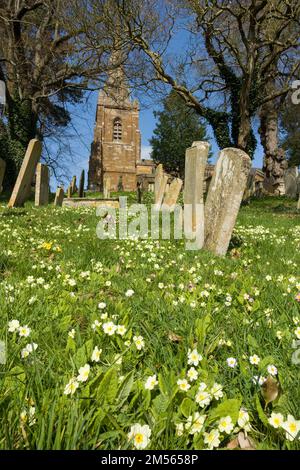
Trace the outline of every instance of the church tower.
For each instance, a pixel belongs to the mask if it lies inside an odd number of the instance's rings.
[[[141,137],[139,127],[139,105],[137,101],[131,101],[125,75],[122,66],[118,66],[110,73],[104,88],[100,91],[98,99],[96,115],[96,121],[89,165],[88,185],[90,190],[103,190],[103,182],[105,178],[109,177],[111,182],[111,191],[117,191],[122,187],[124,191],[135,191],[137,182],[137,165],[140,161],[141,157]]]

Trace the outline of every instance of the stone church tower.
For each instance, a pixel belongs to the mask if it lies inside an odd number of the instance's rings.
[[[125,76],[122,67],[118,67],[110,74],[103,90],[100,91],[97,106],[94,139],[91,150],[91,155],[89,165],[88,185],[90,190],[103,190],[103,182],[105,178],[109,177],[111,182],[111,190],[116,191],[121,187],[126,191],[135,191],[137,183],[137,165],[141,164],[141,137],[139,127],[139,105],[137,101],[131,102]]]

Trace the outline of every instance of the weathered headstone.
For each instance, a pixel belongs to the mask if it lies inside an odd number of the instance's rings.
[[[83,198],[84,196],[84,192],[85,176],[85,172],[86,171],[82,170],[80,178],[78,194],[79,198]]]
[[[160,164],[156,167],[155,173],[154,192],[154,201],[156,205],[158,201],[158,194],[160,190],[161,185],[163,178],[164,175],[163,166],[164,165]]]
[[[300,195],[299,193],[299,197],[297,205],[297,210],[299,210],[300,212]]]
[[[167,210],[171,212],[173,212],[178,198],[182,187],[183,181],[179,178],[175,178],[170,184],[166,191],[163,202],[162,207],[163,210]]]
[[[76,176],[73,176],[70,187],[71,187],[71,192],[73,196],[74,192],[75,194],[77,190],[76,183]]]
[[[155,201],[155,210],[160,210],[162,204],[166,189],[167,184],[169,177],[168,175],[164,174],[163,175],[161,180],[160,181],[160,185],[158,189],[157,187],[157,191]]]
[[[71,185],[70,185],[67,190],[67,198],[71,198],[72,196],[72,189]]]
[[[221,151],[217,162],[205,205],[205,240],[204,247],[216,254],[221,255],[225,255],[227,251],[245,189],[251,165],[251,161],[248,155],[240,149],[234,148],[228,148]]]
[[[298,168],[296,167],[290,167],[292,168],[288,168],[285,172],[284,178],[285,186],[286,196],[292,198],[296,198],[297,196],[298,190],[297,185],[298,187],[297,177],[298,179]]]
[[[187,238],[192,238],[196,236],[199,249],[202,248],[204,240],[204,201],[203,197],[204,187],[204,177],[210,144],[199,140],[198,142],[193,142],[192,146],[186,150],[185,163],[184,205],[185,207],[184,226],[184,231]]]
[[[28,199],[30,195],[31,185],[32,180],[35,173],[36,167],[41,155],[42,149],[42,145],[40,141],[36,139],[32,139],[29,143],[25,156],[23,161],[9,202],[7,207],[15,207],[22,206],[27,199]]]
[[[4,176],[6,168],[6,162],[0,158],[0,195],[3,189],[3,184]]]
[[[49,171],[48,166],[40,163],[38,163],[36,173],[35,199],[35,206],[40,207],[38,206],[48,205],[49,201]]]
[[[62,187],[58,187],[57,189],[55,198],[54,202],[54,206],[62,206],[64,198],[64,189]]]
[[[103,183],[103,195],[104,199],[109,199],[110,197],[111,185],[111,181],[110,177],[105,177]]]

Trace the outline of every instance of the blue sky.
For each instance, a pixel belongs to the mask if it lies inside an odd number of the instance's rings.
[[[71,110],[72,120],[70,131],[72,136],[69,140],[71,150],[70,155],[66,155],[67,160],[65,166],[69,181],[74,174],[79,178],[82,168],[87,172],[90,153],[90,149],[93,138],[97,100],[98,92],[92,92],[89,96],[87,102],[78,105]],[[142,139],[142,158],[149,158],[151,150],[149,140],[152,136],[156,123],[153,113],[154,109],[158,109],[158,104],[150,108],[142,108],[140,112],[140,127]],[[262,164],[263,149],[259,143],[258,145],[253,163],[253,166],[261,168]],[[211,138],[211,143],[214,156],[211,163],[214,163],[217,157],[219,149],[214,140],[211,129],[208,126],[208,133]],[[51,188],[53,192],[57,185],[57,181],[53,175],[51,181]],[[55,152],[55,144],[51,149]],[[62,181],[67,185],[66,178]]]

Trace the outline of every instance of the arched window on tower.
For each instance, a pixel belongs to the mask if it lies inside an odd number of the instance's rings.
[[[113,124],[113,140],[117,141],[121,141],[122,139],[122,124],[121,119],[117,117],[114,121]]]

